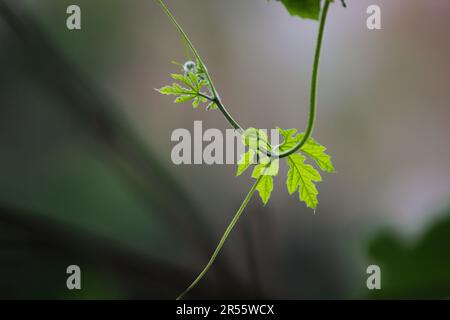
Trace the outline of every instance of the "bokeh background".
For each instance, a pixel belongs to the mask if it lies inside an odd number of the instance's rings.
[[[0,0],[0,298],[116,299],[143,298],[172,299],[190,283],[206,262],[252,182],[248,175],[235,178],[235,166],[173,165],[170,159],[172,130],[179,128],[193,129],[193,120],[203,120],[204,128],[228,128],[221,114],[175,104],[152,89],[168,83],[170,72],[177,71],[170,60],[185,60],[181,39],[157,5],[151,0]],[[330,149],[337,171],[320,182],[319,207],[315,214],[286,192],[283,166],[270,202],[265,208],[255,196],[211,271],[192,293],[191,298],[351,299],[356,298],[450,298],[450,127],[450,2],[446,0],[348,0],[348,9],[333,4],[326,29],[320,76],[317,125],[314,136]],[[307,116],[309,85],[317,22],[291,17],[278,1],[250,0],[170,0],[166,1],[200,50],[230,111],[244,126],[304,128]],[[372,263],[382,267],[382,291],[369,291],[366,287],[366,267]],[[82,31],[69,31],[66,27],[66,7],[77,3],[82,9]],[[378,3],[382,10],[382,30],[370,31],[365,26],[367,6]],[[82,271],[82,291],[69,291],[66,287],[66,266],[78,264]]]

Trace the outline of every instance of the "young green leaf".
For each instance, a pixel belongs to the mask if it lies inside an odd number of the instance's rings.
[[[305,163],[305,157],[300,154],[293,154],[288,157],[287,162],[289,166],[289,170],[287,176],[287,187],[289,194],[293,194],[298,188],[299,194],[299,200],[305,202],[307,206],[313,209],[317,208],[318,201],[317,199],[318,191],[314,183],[322,180],[320,175],[318,171],[313,168],[312,166]]]
[[[251,176],[256,179],[261,179],[256,189],[258,192],[265,206],[270,198],[271,193],[273,189],[273,177],[277,175],[279,170],[279,159],[271,160],[267,157],[263,157],[261,160],[261,163],[256,166],[255,167]]]
[[[194,91],[198,92],[200,91],[200,85],[198,77],[194,72],[189,72],[187,78],[191,84]]]
[[[166,95],[175,95],[190,94],[192,93],[189,89],[181,87],[179,84],[175,83],[174,82],[172,86],[165,86],[159,89],[155,89],[160,93]]]
[[[333,165],[330,156],[324,152],[328,149],[310,137],[305,144],[301,147],[300,151],[307,155],[315,161],[322,171],[330,173],[336,172]],[[283,151],[287,150],[291,148],[299,141],[303,138],[303,134],[297,134],[297,129],[291,129],[285,130],[278,128],[280,132],[284,139],[284,142],[279,146],[279,150]]]
[[[249,151],[241,155],[241,157],[239,161],[238,162],[238,170],[236,174],[236,176],[238,176],[242,174],[253,162],[254,161],[255,151],[252,149],[249,150]]]
[[[276,176],[278,174],[279,166],[279,159],[271,160],[267,157],[260,158],[260,163],[256,165],[252,173],[252,177],[260,180],[256,188],[265,206],[270,198],[271,193],[273,189],[273,176]],[[238,163],[238,167],[237,176],[241,175],[245,170],[249,168],[253,161],[257,151],[251,149],[242,155]]]
[[[260,147],[268,151],[270,151],[272,148],[269,142],[268,141],[268,137],[264,130],[260,129],[252,128],[247,128],[242,135],[242,140],[245,146],[247,146],[251,149],[255,150],[259,150],[259,146]]]
[[[320,13],[320,4],[321,0],[281,0],[281,1],[291,15],[309,19],[318,20]]]
[[[203,103],[207,102],[207,99],[201,96],[197,96],[197,98],[196,96],[193,102],[193,107],[196,108],[201,104],[199,103]]]
[[[273,190],[273,177],[269,175],[263,175],[260,180],[256,188],[264,205],[266,205],[270,199],[271,193]]]
[[[171,74],[172,79],[176,80],[183,83],[187,84],[186,81],[185,76],[181,74]]]
[[[267,157],[265,157],[261,159],[259,164],[255,166],[254,171],[253,169],[252,177],[256,179],[260,177],[262,175],[274,176],[278,175],[279,167],[279,159],[271,160]]]
[[[278,130],[283,137],[284,141],[283,142],[278,148],[281,152],[282,151],[288,150],[295,146],[300,139],[297,134],[297,129],[288,129],[284,130],[278,127],[277,128]]]
[[[273,176],[277,176],[279,169],[279,159],[271,159],[263,154],[259,149],[260,147],[266,150],[271,150],[272,148],[268,140],[268,136],[263,130],[254,128],[248,128],[242,135],[243,144],[249,147],[249,151],[242,155],[238,163],[238,167],[237,176],[241,175],[253,162],[255,155],[259,156],[258,164],[253,168],[252,177],[260,180],[256,187],[256,188],[264,205],[266,205],[273,189]]]
[[[307,142],[301,149],[301,151],[310,157],[315,160],[316,164],[319,166],[322,171],[326,172],[331,173],[335,172],[335,169],[329,155],[325,153],[326,149],[327,148],[316,142],[313,138],[309,138]]]
[[[189,101],[195,98],[195,95],[186,94],[185,96],[184,94],[179,96],[175,99],[175,101],[173,102],[177,103],[181,103]]]
[[[207,103],[208,101],[207,95],[201,92],[204,87],[208,85],[208,81],[204,78],[203,68],[191,61],[187,61],[182,67],[186,74],[171,74],[172,78],[180,83],[174,83],[170,86],[166,86],[156,91],[166,95],[174,95],[179,96],[175,99],[175,103],[179,103],[191,101],[194,108],[196,108],[202,103]],[[207,105],[207,110],[213,109],[217,108],[216,103],[212,101]]]
[[[210,111],[208,110],[214,110],[218,109],[218,107],[216,103],[215,102],[211,102],[207,105],[206,110]]]

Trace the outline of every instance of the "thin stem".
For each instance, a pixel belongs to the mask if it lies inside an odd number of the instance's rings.
[[[241,133],[245,131],[244,130],[231,115],[227,110],[226,108],[219,97],[217,95],[214,99],[214,103],[218,106],[219,109],[232,127],[233,127],[233,129],[237,130]]]
[[[257,187],[263,176],[262,174],[255,182],[232,220],[222,237],[214,252],[207,264],[201,272],[197,277],[186,290],[177,297],[177,301],[178,300],[182,299],[188,292],[192,290],[208,271],[214,262],[221,250],[227,238],[243,212],[250,200],[256,190]]]
[[[315,54],[313,68],[311,84],[310,99],[310,106],[308,122],[307,128],[302,138],[295,146],[290,149],[283,152],[277,155],[280,158],[286,157],[298,151],[307,141],[310,137],[313,131],[315,119],[316,109],[317,87],[318,72],[319,66],[321,49],[322,45],[324,31],[328,10],[329,9],[330,1],[326,0],[324,6],[321,17],[320,22],[319,30],[317,38]]]
[[[199,92],[198,95],[199,96],[204,98],[211,102],[215,102],[214,98],[211,97],[206,94]]]

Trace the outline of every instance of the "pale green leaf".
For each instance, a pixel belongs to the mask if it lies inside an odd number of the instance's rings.
[[[256,188],[264,205],[266,205],[268,201],[270,198],[271,193],[273,190],[273,177],[269,175],[264,175],[260,180]]]
[[[187,89],[183,88],[179,85],[174,83],[172,86],[165,86],[156,90],[162,94],[167,95],[178,95],[187,93],[191,92]]]
[[[307,204],[307,206],[315,210],[318,204],[318,198],[317,200],[318,191],[314,183],[301,183],[299,189],[299,199]]]
[[[281,0],[281,1],[291,15],[315,20],[319,20],[320,10],[320,4],[321,0]]]
[[[303,152],[313,159],[314,159],[317,164],[321,169],[321,170],[325,172],[332,173],[336,171],[331,160],[331,156],[325,153],[326,149],[327,148],[316,142],[313,138],[309,138],[307,142],[302,146],[301,151]]]
[[[239,161],[238,162],[238,170],[236,174],[238,176],[242,174],[253,162],[254,161],[255,151],[251,149],[249,151],[241,155],[241,157]]]
[[[162,94],[169,95],[175,95],[180,96],[175,99],[175,103],[180,103],[190,101],[192,100],[192,104],[195,109],[202,103],[207,103],[209,99],[205,98],[206,94],[199,91],[205,86],[208,86],[208,82],[205,78],[205,74],[202,72],[203,68],[197,64],[197,66],[190,71],[183,74],[179,74],[177,73],[171,74],[172,79],[176,80],[180,83],[174,83],[170,86],[166,86],[160,89],[156,90]],[[214,103],[210,103],[206,109],[216,109],[217,105]],[[187,87],[183,87],[183,85]]]
[[[288,157],[287,161],[289,166],[289,170],[287,176],[287,188],[289,193],[292,194],[298,189],[299,193],[299,197],[301,201],[305,202],[307,206],[314,209],[317,207],[318,201],[317,199],[318,191],[314,183],[322,180],[320,175],[318,171],[311,166],[305,163],[305,157],[300,154],[293,154]]]
[[[189,101],[195,98],[195,95],[180,95],[180,96],[176,98],[174,102],[177,103],[181,103]]]
[[[175,80],[185,83],[186,83],[186,80],[184,75],[180,74],[171,74],[171,77]]]
[[[188,75],[188,77],[193,89],[197,92],[199,92],[200,88],[198,76],[193,72],[189,72]]]
[[[211,102],[207,105],[206,110],[216,110],[218,108],[216,104],[213,102]]]
[[[280,128],[277,128],[282,136],[283,136],[284,140],[283,143],[277,148],[281,151],[285,151],[290,149],[295,146],[300,139],[299,135],[296,135],[297,131],[297,129],[288,129],[284,130]]]
[[[261,163],[255,166],[254,171],[253,169],[252,177],[256,179],[260,177],[262,175],[275,176],[278,174],[279,168],[279,160],[277,159],[270,161],[268,157],[264,157],[266,158],[262,158]]]
[[[200,100],[198,96],[193,100],[192,106],[193,105],[194,108],[197,108],[199,106],[200,102]]]
[[[321,169],[322,171],[330,173],[335,172],[335,170],[331,160],[331,156],[325,153],[327,149],[312,138],[309,138],[300,150],[314,160]],[[278,128],[280,132],[284,139],[283,143],[279,147],[279,151],[285,151],[290,149],[296,145],[302,138],[304,134],[297,134],[297,129],[291,129],[285,130]]]
[[[261,148],[266,150],[269,151],[271,150],[271,146],[269,142],[268,141],[268,137],[264,130],[253,128],[248,128],[242,135],[243,144],[254,150],[257,150]]]

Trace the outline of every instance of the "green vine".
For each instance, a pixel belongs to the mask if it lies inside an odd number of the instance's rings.
[[[235,215],[227,228],[215,250],[213,254],[205,267],[202,271],[186,290],[178,296],[177,299],[178,300],[182,299],[190,290],[196,286],[196,285],[203,277],[211,267],[223,246],[228,236],[232,230],[239,219],[245,208],[256,190],[257,186],[259,183],[262,177],[259,177],[255,182]]]
[[[256,190],[265,206],[269,200],[273,189],[273,177],[278,175],[280,159],[285,159],[289,168],[286,182],[288,193],[292,195],[298,191],[300,201],[304,202],[306,206],[315,210],[318,204],[316,183],[322,180],[320,173],[311,165],[306,162],[311,159],[321,171],[331,173],[335,171],[330,156],[325,153],[326,148],[312,138],[315,121],[317,96],[317,85],[319,65],[325,26],[329,8],[333,0],[325,0],[321,8],[321,0],[280,0],[291,14],[305,18],[320,19],[314,58],[310,92],[310,106],[307,126],[304,133],[298,133],[296,129],[278,129],[284,141],[278,146],[272,146],[266,134],[263,130],[255,128],[244,129],[230,114],[221,99],[204,62],[192,42],[166,5],[163,0],[156,0],[180,33],[186,46],[192,53],[195,61],[188,61],[184,64],[175,63],[182,69],[182,73],[177,73],[170,75],[176,82],[157,90],[162,94],[176,96],[175,103],[191,102],[195,109],[204,104],[207,110],[219,110],[231,126],[241,134],[244,145],[249,149],[243,154],[238,162],[237,177],[245,172],[249,167],[255,163],[252,174],[255,182],[229,225],[206,266],[189,286],[177,299],[181,299],[192,290],[209,270],[220,252],[228,236],[239,219]],[[346,2],[341,0],[344,7]]]

